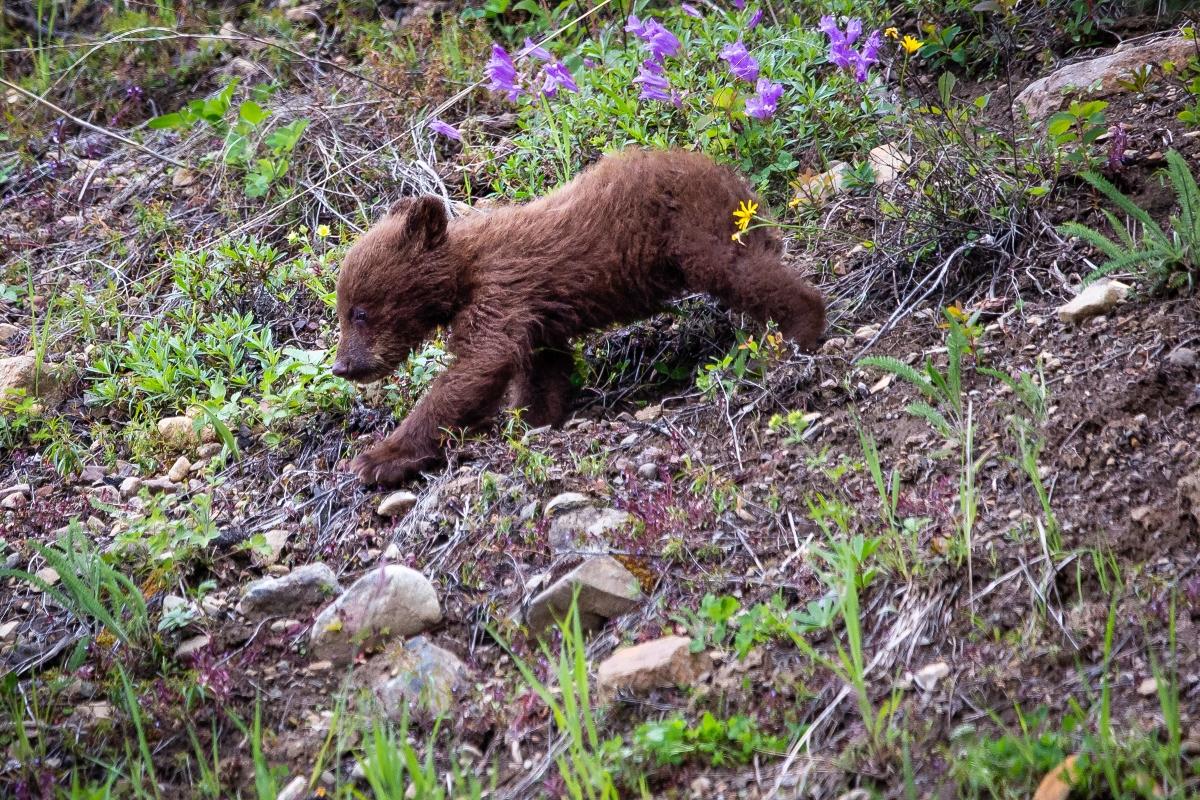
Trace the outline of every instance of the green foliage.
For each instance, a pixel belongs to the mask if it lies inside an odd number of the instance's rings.
[[[768,429],[773,432],[784,431],[783,444],[788,446],[800,443],[804,440],[804,435],[809,426],[809,417],[801,411],[790,411],[785,415],[775,414],[768,420]]]
[[[1089,282],[1114,272],[1138,268],[1156,290],[1193,287],[1200,264],[1200,189],[1185,159],[1174,149],[1166,154],[1167,164],[1166,172],[1175,191],[1180,211],[1169,219],[1169,232],[1155,222],[1148,213],[1101,175],[1094,172],[1084,172],[1081,176],[1130,218],[1138,235],[1127,229],[1112,212],[1104,208],[1103,213],[1120,241],[1116,241],[1089,227],[1075,222],[1062,224],[1059,229],[1068,235],[1076,236],[1105,255],[1108,259],[1087,277]]]
[[[272,329],[255,318],[254,313],[235,309],[251,291],[268,292],[281,303],[294,303],[309,288],[324,301],[318,270],[305,270],[300,260],[288,261],[278,250],[253,239],[220,247],[215,253],[185,251],[171,254],[172,282],[184,300],[132,330],[123,330],[124,320],[117,321],[124,340],[110,341],[95,349],[86,372],[86,398],[94,404],[121,409],[136,419],[153,419],[193,407],[205,408],[205,416],[234,456],[237,448],[228,426],[238,421],[258,422],[271,427],[314,412],[347,409],[350,397],[346,382],[331,375],[329,364],[333,356],[326,350],[306,350],[277,344]]]
[[[761,380],[771,359],[778,357],[782,352],[782,340],[777,333],[769,333],[761,341],[743,331],[736,333],[737,343],[727,354],[706,364],[696,379],[697,388],[709,399],[720,396],[730,397],[743,382],[753,382]]]
[[[1091,166],[1097,157],[1093,146],[1098,138],[1108,130],[1105,112],[1108,102],[1094,100],[1085,102],[1072,101],[1066,110],[1054,114],[1047,121],[1047,133],[1059,153],[1065,152],[1065,160],[1073,165]]]
[[[0,578],[17,578],[32,584],[94,629],[93,636],[105,630],[128,647],[148,647],[151,629],[146,606],[140,589],[93,547],[76,520],[71,520],[59,543],[48,545],[30,541],[29,546],[56,572],[62,589],[51,585],[36,575],[19,570],[0,568]]]
[[[477,777],[463,773],[456,763],[449,772],[438,768],[434,761],[433,741],[436,737],[436,728],[425,749],[424,758],[419,754],[409,734],[409,720],[406,713],[397,727],[387,723],[375,722],[365,738],[362,761],[364,774],[376,800],[446,800],[477,800],[482,797],[483,789]]]
[[[705,712],[697,725],[689,726],[682,716],[672,716],[660,721],[644,723],[633,732],[634,753],[657,766],[676,766],[692,760],[700,760],[717,767],[733,764],[746,764],[758,753],[783,753],[788,743],[781,737],[764,735],[750,717],[735,715],[727,719],[719,719],[709,712]]]
[[[558,685],[552,688],[538,678],[532,667],[510,650],[494,631],[493,636],[509,653],[525,682],[550,711],[554,729],[566,738],[566,748],[555,760],[565,788],[565,796],[573,800],[616,800],[618,795],[611,768],[621,745],[620,739],[600,740],[596,718],[591,706],[587,650],[575,599],[559,627],[562,637],[561,647],[557,655],[551,654],[543,643],[543,655],[550,662],[552,674]]]
[[[192,100],[178,111],[155,117],[147,125],[152,129],[171,129],[188,132],[204,123],[223,140],[222,157],[226,164],[242,169],[245,174],[245,195],[250,198],[259,198],[268,194],[275,183],[288,171],[288,158],[309,124],[309,119],[296,119],[266,134],[264,125],[272,114],[255,99],[244,100],[237,108],[236,118],[227,120],[237,84],[236,79],[210,98]],[[265,91],[255,91],[258,98],[265,100]]]
[[[35,448],[48,460],[58,474],[64,476],[77,471],[81,463],[83,449],[67,419],[62,415],[47,409],[35,397],[27,396],[24,390],[11,390],[0,397],[0,451],[8,451],[26,444]]]
[[[829,596],[811,601],[803,608],[788,610],[781,595],[775,595],[766,603],[759,603],[738,614],[741,605],[735,597],[706,594],[697,612],[685,612],[679,619],[687,627],[692,638],[691,651],[699,652],[709,647],[723,647],[731,645],[739,660],[744,659],[754,647],[773,641],[788,638],[794,634],[801,635],[828,627],[834,619],[835,605]]]
[[[974,353],[975,343],[981,333],[976,316],[966,318],[952,306],[944,311],[946,330],[947,365],[944,371],[935,366],[932,360],[927,358],[922,369],[917,369],[891,356],[868,356],[859,360],[858,366],[874,367],[895,375],[908,382],[931,402],[912,402],[905,408],[909,413],[925,420],[941,435],[948,439],[956,438],[964,420],[963,367],[965,357]]]

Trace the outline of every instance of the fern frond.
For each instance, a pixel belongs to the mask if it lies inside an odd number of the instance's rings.
[[[1101,278],[1133,266],[1151,261],[1157,258],[1161,258],[1163,254],[1157,250],[1142,250],[1125,254],[1119,257],[1105,262],[1099,266],[1085,277],[1083,282],[1085,286],[1090,284]]]
[[[1085,172],[1081,174],[1085,180],[1103,194],[1115,205],[1131,217],[1141,223],[1144,229],[1143,234],[1149,233],[1162,240],[1166,240],[1166,235],[1163,230],[1151,217],[1148,212],[1141,208],[1130,198],[1119,190],[1103,176],[1093,172]]]
[[[1117,216],[1107,209],[1102,209],[1102,212],[1125,248],[1131,251],[1135,250],[1139,247],[1125,224],[1120,221]]]
[[[1169,177],[1176,191],[1181,210],[1179,221],[1183,224],[1181,234],[1193,252],[1200,250],[1200,187],[1183,157],[1175,150],[1170,150],[1166,155]]]
[[[1080,223],[1074,222],[1060,224],[1059,230],[1066,235],[1077,237],[1097,249],[1110,258],[1117,258],[1128,252],[1118,244],[1097,231]]]
[[[857,366],[873,367],[895,375],[909,382],[923,394],[934,400],[939,399],[937,391],[929,379],[911,366],[893,357],[887,356],[867,356],[857,361]]]
[[[935,408],[925,402],[915,402],[906,406],[906,410],[909,414],[925,420],[941,435],[946,438],[954,438],[953,429],[944,415]]]

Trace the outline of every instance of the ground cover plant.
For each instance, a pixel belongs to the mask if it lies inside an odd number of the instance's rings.
[[[16,0],[0,10],[0,797],[22,798],[934,798],[1189,798],[1200,794],[1200,488],[1197,272],[1200,49],[1189,4],[1073,0],[716,2],[444,0],[429,3],[269,2],[244,5]],[[457,215],[542,196],[606,152],[630,146],[698,149],[746,174],[763,199],[728,208],[734,241],[758,226],[781,230],[789,264],[814,279],[830,302],[830,330],[814,356],[698,295],[651,319],[574,342],[576,400],[562,429],[532,428],[517,410],[486,434],[456,432],[453,463],[387,496],[362,488],[346,465],[390,430],[448,363],[440,331],[386,381],[360,389],[332,375],[336,270],[348,246],[401,195],[438,194]],[[1061,70],[1099,70],[1046,93]]]

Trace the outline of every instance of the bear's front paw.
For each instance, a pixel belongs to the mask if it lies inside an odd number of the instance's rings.
[[[389,487],[398,485],[437,463],[436,455],[418,456],[405,450],[382,445],[360,455],[351,462],[350,468],[364,484]]]

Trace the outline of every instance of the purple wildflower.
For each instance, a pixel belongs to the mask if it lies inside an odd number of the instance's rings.
[[[862,21],[857,18],[852,18],[847,22],[845,34],[845,38],[846,44],[851,45],[856,41],[861,34],[863,29]]]
[[[745,0],[732,0],[732,3],[735,8],[740,11],[745,8]]]
[[[492,55],[485,68],[485,72],[489,79],[489,90],[496,92],[504,93],[509,101],[514,101],[523,93],[518,84],[518,75],[514,64],[506,51],[499,44],[493,44]]]
[[[858,56],[855,66],[855,74],[857,83],[864,83],[868,80],[870,66],[878,62],[878,51],[881,44],[881,34],[877,29],[867,39],[861,52]]]
[[[818,27],[821,32],[825,34],[832,42],[838,39],[844,38],[842,33],[838,27],[834,16],[826,15],[821,18]]]
[[[702,13],[694,6],[688,3],[681,3],[680,8],[686,14],[695,18],[702,18]]]
[[[428,122],[429,129],[433,132],[448,138],[458,141],[463,141],[460,133],[456,128],[436,118]]]
[[[669,81],[661,64],[654,60],[650,59],[644,61],[639,70],[638,76],[632,83],[641,85],[640,99],[670,102],[677,106],[681,104],[679,94],[671,90]]]
[[[650,19],[645,22],[645,36],[643,37],[655,60],[662,62],[663,58],[676,55],[682,47],[678,38],[656,20]]]
[[[625,30],[632,33],[638,38],[645,42],[653,58],[660,63],[665,57],[677,55],[681,48],[681,43],[677,37],[656,20],[652,19],[641,20],[635,15],[630,15]]]
[[[728,62],[730,71],[735,77],[748,83],[752,83],[756,80],[759,70],[759,65],[746,48],[742,40],[726,45],[720,52],[720,58]]]
[[[783,88],[782,84],[773,83],[765,78],[759,78],[756,85],[756,94],[747,99],[745,107],[747,115],[756,119],[765,120],[771,118],[776,110],[778,101],[782,94]]]
[[[551,53],[544,48],[534,42],[530,37],[525,37],[522,53],[535,59],[548,62],[553,61],[553,57]]]
[[[753,30],[760,22],[763,16],[763,12],[761,8],[757,8],[747,22],[747,30]]]
[[[578,93],[578,87],[568,69],[560,62],[556,61],[545,66],[542,71],[544,81],[541,91],[547,97],[554,97],[560,88],[572,92]]]
[[[833,16],[823,16],[818,27],[829,39],[828,61],[840,69],[854,71],[856,80],[862,84],[868,79],[870,66],[878,62],[878,52],[882,39],[879,31],[873,32],[864,43],[861,53],[854,50],[852,46],[862,34],[863,28],[862,21],[858,19],[849,20],[844,31],[840,30]]]
[[[1107,162],[1110,169],[1114,171],[1121,171],[1124,167],[1124,161],[1128,140],[1127,134],[1123,124],[1117,124],[1109,128],[1109,136]]]
[[[598,62],[586,57],[582,59],[582,63],[585,69],[593,69],[598,66]]]

